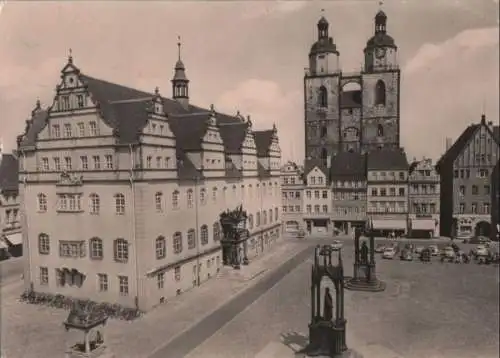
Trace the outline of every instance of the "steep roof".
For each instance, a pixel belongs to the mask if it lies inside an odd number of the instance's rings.
[[[331,180],[340,179],[351,179],[355,180],[364,179],[366,176],[366,156],[360,153],[350,152],[341,152],[332,158],[330,169],[330,176]]]
[[[409,166],[407,160],[406,153],[401,149],[383,149],[371,151],[367,155],[367,170],[407,170]]]
[[[441,157],[437,162],[436,167],[439,171],[441,167],[449,163],[454,161],[479,128],[480,128],[480,124],[472,124],[467,127],[453,144]]]
[[[260,157],[264,157],[268,155],[270,146],[271,146],[274,133],[273,130],[265,130],[261,131],[254,131],[254,136],[257,152],[257,156]]]
[[[304,173],[303,174],[305,178],[315,167],[316,167],[322,171],[328,179],[328,171],[323,162],[321,159],[307,159],[305,162],[304,169]]]
[[[18,159],[14,155],[10,154],[3,154],[0,158],[0,192],[4,190],[18,190]]]

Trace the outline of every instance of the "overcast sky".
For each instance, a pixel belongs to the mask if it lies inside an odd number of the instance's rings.
[[[7,2],[0,11],[0,133],[7,151],[15,147],[15,136],[21,133],[38,97],[46,107],[51,104],[60,73],[67,60],[68,49],[72,47],[75,64],[88,75],[149,91],[158,86],[162,95],[171,96],[170,81],[177,55],[177,36],[181,35],[183,44],[182,54],[190,82],[191,102],[204,106],[214,104],[217,110],[234,114],[238,108],[244,115],[250,114],[256,128],[270,128],[274,121],[278,127],[284,160],[302,158],[304,154],[303,73],[309,49],[316,37],[316,25],[323,7],[330,24],[330,32],[338,46],[344,71],[356,71],[361,67],[364,45],[373,32],[373,18],[379,6],[377,1],[273,1],[183,2],[122,2],[86,1],[62,2]],[[444,151],[445,136],[456,138],[467,124],[479,121],[483,108],[488,119],[499,123],[499,69],[498,0],[401,0],[386,1],[383,7],[388,16],[388,31],[396,40],[402,73],[401,129],[402,141],[409,158],[427,156],[436,158]]]

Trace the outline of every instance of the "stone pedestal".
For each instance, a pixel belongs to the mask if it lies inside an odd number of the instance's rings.
[[[380,292],[385,290],[386,286],[385,282],[378,279],[376,275],[375,264],[373,263],[365,265],[354,263],[354,273],[355,273],[353,278],[345,282],[345,288],[349,290],[356,291],[376,292]]]

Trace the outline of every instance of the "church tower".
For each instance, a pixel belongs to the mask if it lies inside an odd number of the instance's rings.
[[[189,104],[189,90],[188,86],[189,82],[185,72],[185,67],[181,59],[181,47],[180,36],[177,44],[178,48],[178,59],[175,65],[175,73],[173,79],[171,80],[172,84],[172,98],[180,103],[186,108]]]
[[[387,16],[381,9],[376,15],[374,21],[374,34],[368,41],[364,50],[364,70],[362,74],[362,128],[361,145],[362,151],[368,151],[380,148],[397,148],[400,144],[400,71],[397,61],[397,47],[394,40],[387,32]]]
[[[312,46],[309,53],[309,66],[306,70],[304,78],[305,124],[305,144],[306,158],[321,158],[326,166],[329,157],[338,151],[339,135],[339,127],[338,94],[340,70],[339,65],[339,53],[332,37],[329,36],[329,23],[323,15],[317,24],[317,40]]]

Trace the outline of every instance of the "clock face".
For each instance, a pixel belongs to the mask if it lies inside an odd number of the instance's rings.
[[[377,48],[375,52],[375,56],[379,59],[384,57],[386,53],[386,49],[384,48]]]

